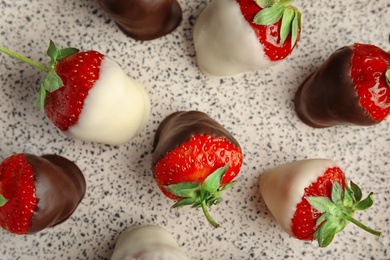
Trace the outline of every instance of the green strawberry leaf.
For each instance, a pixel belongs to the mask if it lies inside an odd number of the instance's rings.
[[[386,78],[386,81],[389,87],[390,87],[390,69],[388,69],[385,74]]]
[[[48,73],[46,78],[44,79],[43,84],[43,85],[46,91],[51,92],[52,92],[58,89],[63,86],[63,82],[62,80],[54,70],[55,69],[51,69]]]
[[[350,187],[353,192],[354,196],[356,202],[360,201],[362,198],[362,192],[359,186],[355,184],[355,183],[351,181],[350,183]]]
[[[351,188],[347,186],[345,188],[343,203],[346,207],[352,208],[356,202],[355,197],[354,199],[354,194]]]
[[[38,94],[35,105],[35,108],[38,110],[42,110],[44,108],[44,104],[46,95],[46,91],[43,85],[43,83],[41,83],[41,85],[39,89]]]
[[[291,31],[291,25],[295,15],[295,11],[294,10],[290,8],[286,8],[283,15],[282,20],[280,32],[280,44],[283,45],[284,43]]]
[[[237,181],[233,181],[224,185],[221,185],[221,181],[224,175],[227,171],[230,165],[226,165],[219,168],[209,175],[202,183],[192,182],[186,182],[164,186],[167,191],[176,196],[181,198],[171,207],[175,208],[179,208],[185,206],[190,206],[194,208],[202,208],[204,214],[209,223],[215,228],[219,226],[210,215],[208,211],[208,208],[221,202],[220,196],[222,192],[233,185]]]
[[[301,13],[296,8],[294,18],[292,22],[291,29],[291,48],[293,48],[298,39],[299,29],[300,31],[301,25]]]
[[[341,186],[338,182],[334,182],[332,185],[331,196],[332,202],[336,204],[341,204],[343,201],[343,190]]]
[[[337,228],[335,227],[331,221],[326,221],[318,228],[314,235],[314,236],[317,240],[320,247],[325,247],[329,245],[333,240],[335,236]]]
[[[263,0],[256,0],[256,2],[262,9],[254,16],[253,23],[266,26],[272,25],[279,21],[282,17],[280,32],[280,44],[283,45],[291,32],[291,48],[294,47],[298,39],[299,31],[301,27],[301,13],[297,8],[290,5],[293,0],[281,0],[277,1]]]
[[[47,55],[51,58],[50,67],[52,67],[57,60],[58,54],[59,54],[59,50],[58,48],[53,41],[50,40],[49,46],[46,53],[47,53]]]
[[[354,208],[357,210],[365,210],[372,206],[373,204],[373,193],[370,193],[367,197],[367,198],[363,200],[358,202],[355,206]]]
[[[306,196],[305,198],[313,208],[314,208],[321,213],[330,212],[332,211],[335,205],[334,204],[328,197],[322,196],[317,197],[313,196]]]
[[[176,203],[170,207],[175,208],[180,208],[186,206],[192,205],[197,202],[197,199],[195,198],[184,198],[179,200]]]
[[[66,48],[59,50],[59,51],[56,61],[59,61],[75,53],[79,52],[79,50],[75,48],[69,47],[70,48]]]
[[[364,210],[370,207],[373,203],[373,193],[371,193],[363,200],[361,200],[362,194],[361,189],[351,181],[351,187],[345,186],[344,191],[338,182],[332,182],[331,198],[321,196],[317,197],[313,196],[306,196],[305,199],[309,202],[312,207],[322,213],[320,217],[316,221],[316,230],[312,237],[317,239],[320,246],[324,247],[330,244],[336,233],[342,231],[348,223],[351,222],[366,231],[377,236],[381,236],[381,232],[371,229],[352,217],[356,209],[357,210]]]
[[[200,187],[200,183],[196,182],[184,182],[182,183],[174,184],[166,186],[165,187],[169,192],[176,196],[186,198],[193,198],[197,196]]]
[[[329,218],[330,214],[329,214],[326,212],[324,212],[324,213],[320,215],[320,216],[316,221],[316,226],[321,226],[321,224]]]
[[[260,7],[264,9],[264,8],[269,7],[273,5],[275,1],[273,0],[255,0],[255,1]]]
[[[233,180],[235,181],[232,181],[220,187],[218,190],[215,194],[216,197],[220,197],[220,196],[224,191],[228,189],[234,185],[239,181],[237,180]]]
[[[275,4],[269,7],[265,8],[261,10],[255,15],[254,20],[253,20],[255,24],[264,25],[271,25],[277,22],[282,16],[284,12],[285,8],[285,7],[278,3],[275,3]]]
[[[221,185],[222,178],[227,171],[229,167],[229,165],[226,165],[218,169],[211,174],[206,178],[202,184],[201,189],[207,191],[212,194],[216,192],[219,188]]]
[[[4,206],[8,201],[6,198],[5,199],[1,193],[0,196],[0,207]]]
[[[61,60],[66,57],[78,52],[79,50],[75,48],[71,47],[63,48],[64,49],[59,49],[53,41],[50,41],[49,48],[48,46],[47,54],[51,59],[50,64],[49,62],[49,67],[54,68],[55,63]]]
[[[63,82],[56,72],[55,73],[54,69],[50,69],[46,77],[41,84],[39,89],[38,96],[36,102],[36,108],[39,110],[43,109],[46,95],[47,92],[52,92],[58,89],[63,86]]]

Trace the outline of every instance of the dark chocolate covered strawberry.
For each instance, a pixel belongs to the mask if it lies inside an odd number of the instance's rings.
[[[181,207],[187,205],[201,208],[210,224],[215,227],[219,226],[212,218],[208,211],[209,207],[220,202],[220,197],[221,193],[234,184],[233,180],[239,172],[241,167],[243,158],[240,146],[236,139],[222,126],[203,112],[195,111],[180,111],[170,115],[162,121],[157,130],[154,141],[153,166],[154,178],[158,186],[167,197],[177,201],[172,207]]]
[[[301,14],[296,7],[291,6],[291,0],[213,0],[206,7],[198,18],[194,28],[194,42],[198,65],[203,72],[215,76],[228,76],[248,71],[267,68],[286,58],[292,52],[298,41],[301,28]]]
[[[101,7],[116,23],[125,34],[137,40],[152,40],[165,35],[173,31],[180,23],[182,19],[182,12],[179,3],[175,0],[130,0],[132,1],[124,0],[98,0],[98,2]]]
[[[354,44],[354,45],[343,47],[337,50],[314,72],[305,80],[299,88],[295,96],[295,108],[298,115],[302,121],[310,126],[318,128],[344,124],[351,125],[374,125],[384,120],[390,112],[390,54],[376,46],[367,44]]]
[[[47,76],[41,85],[37,102],[37,108],[44,108],[46,114],[51,121],[64,133],[75,138],[87,141],[94,141],[102,143],[116,145],[124,143],[133,138],[145,125],[149,117],[150,109],[150,104],[148,96],[142,86],[124,73],[117,63],[108,57],[96,51],[90,51],[80,52],[73,48],[60,49],[51,41],[47,53],[51,60],[48,67],[40,64],[0,46],[0,51],[19,59],[47,72]]]
[[[46,228],[55,226],[67,220],[75,210],[84,196],[86,187],[85,179],[79,168],[72,162],[60,156],[54,155],[35,156],[35,155],[19,153],[11,156],[3,160],[0,165],[0,226],[11,233],[20,234],[32,234],[40,231]]]

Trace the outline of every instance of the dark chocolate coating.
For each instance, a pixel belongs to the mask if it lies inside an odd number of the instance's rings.
[[[127,35],[138,40],[151,40],[167,34],[174,30],[180,23],[182,19],[182,12],[180,6],[176,0],[98,0],[98,2],[101,7],[117,24],[122,31]]]
[[[330,126],[346,124],[347,125],[372,125],[378,123],[362,108],[351,77],[351,63],[353,52],[353,46],[347,46],[341,48],[336,51],[313,73],[305,80],[299,88],[295,96],[295,109],[299,118],[308,125],[317,128],[330,127]]]
[[[86,187],[86,183],[83,175],[79,168],[72,162],[60,156],[54,155],[45,155],[40,157],[34,155],[26,154],[25,156],[28,163],[32,166],[34,174],[34,181],[38,203],[34,211],[28,231],[29,234],[38,232],[46,228],[55,226],[63,222],[70,217],[81,201],[85,194]]]
[[[153,145],[154,151],[152,161],[153,167],[170,151],[178,147],[182,144],[190,140],[195,134],[204,135],[209,135],[215,137],[220,137],[224,138],[237,147],[241,149],[238,142],[224,127],[204,113],[199,111],[180,111],[172,114],[165,118],[160,124],[156,132]]]

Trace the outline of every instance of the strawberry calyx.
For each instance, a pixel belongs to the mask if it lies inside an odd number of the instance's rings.
[[[0,195],[0,207],[4,206],[8,201],[5,197],[4,199],[4,197],[1,193]]]
[[[221,202],[220,195],[226,190],[235,184],[238,181],[233,181],[223,185],[221,184],[223,176],[228,171],[229,166],[228,164],[224,166],[219,168],[209,175],[202,183],[196,182],[184,182],[176,184],[172,184],[165,187],[169,192],[176,196],[181,197],[171,208],[178,208],[190,205],[194,208],[202,208],[204,214],[209,223],[215,228],[221,226],[213,219],[209,213],[208,208]]]
[[[262,9],[257,13],[253,19],[254,24],[269,26],[274,24],[282,19],[281,23],[280,34],[280,45],[283,45],[289,34],[291,33],[291,49],[294,47],[298,39],[299,31],[301,27],[301,14],[299,10],[295,7],[290,5],[293,0],[254,0]]]
[[[55,64],[62,59],[71,55],[79,51],[78,49],[70,47],[62,49],[60,49],[55,45],[53,41],[50,41],[49,48],[48,46],[47,54],[51,59],[48,68],[47,75],[43,81],[40,86],[36,103],[36,108],[39,110],[43,109],[45,99],[47,92],[52,92],[58,89],[64,85],[61,79],[58,75],[55,70]]]
[[[0,46],[0,51],[10,56],[26,63],[43,71],[47,73],[47,74],[40,86],[36,103],[35,105],[38,110],[43,109],[44,105],[44,101],[46,96],[47,91],[52,92],[58,89],[64,85],[61,79],[57,74],[55,70],[55,64],[62,59],[75,53],[79,51],[79,50],[71,47],[60,49],[55,45],[53,41],[50,42],[48,49],[46,53],[51,59],[48,66],[42,64],[10,50],[6,47]]]
[[[313,236],[317,240],[320,247],[325,247],[331,243],[336,233],[340,232],[350,221],[364,230],[376,236],[381,236],[381,232],[371,229],[354,218],[352,216],[356,210],[365,210],[372,206],[373,202],[373,193],[371,192],[366,198],[362,200],[362,192],[359,186],[351,181],[350,188],[347,184],[344,191],[338,182],[333,182],[331,194],[331,198],[324,196],[317,197],[313,196],[306,196],[305,198],[313,208],[320,212],[321,216],[316,221],[316,230]]]
[[[389,87],[390,87],[390,69],[388,69],[385,74],[386,78],[386,81]]]

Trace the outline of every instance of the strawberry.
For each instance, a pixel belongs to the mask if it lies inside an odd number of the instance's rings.
[[[144,126],[149,117],[150,103],[146,91],[136,82],[127,76],[113,60],[96,51],[90,51],[80,52],[74,48],[60,49],[51,41],[47,53],[51,60],[47,67],[0,46],[0,51],[30,64],[46,72],[47,76],[41,84],[36,105],[38,109],[44,108],[46,115],[64,133],[75,138],[87,141],[94,141],[113,145],[125,143],[135,136]]]
[[[343,47],[337,50],[314,72],[301,84],[295,96],[295,108],[298,115],[302,121],[310,126],[320,128],[343,124],[364,125],[372,125],[377,124],[384,120],[390,112],[390,53],[384,51],[377,46],[366,44],[356,44]]]
[[[61,223],[70,217],[84,196],[85,192],[85,180],[79,168],[72,162],[62,157],[55,155],[45,155],[41,157],[29,154],[20,153],[11,156],[3,160],[0,165],[0,226],[12,233],[19,234],[32,234]]]
[[[284,59],[292,52],[298,41],[301,29],[301,13],[297,8],[290,5],[291,0],[214,0],[205,8],[197,20],[194,29],[194,41],[198,64],[201,70],[206,74],[217,76],[228,76],[240,73],[269,67]]]
[[[301,14],[297,8],[290,5],[293,0],[237,0],[241,11],[245,19],[255,32],[260,42],[264,47],[265,54],[273,61],[283,60],[290,54],[298,42],[301,26]]]
[[[89,91],[94,85],[99,76],[102,61],[104,57],[102,54],[96,51],[89,51],[85,52],[78,52],[59,60],[55,67],[55,71],[63,83],[58,84],[59,88],[54,91],[50,91],[50,89],[46,89],[44,85],[41,86],[40,90],[42,93],[39,102],[45,103],[44,104],[45,113],[56,126],[63,131],[67,131],[72,126],[76,124],[79,119],[84,103]],[[60,87],[62,85],[67,87]]]
[[[152,40],[163,36],[171,32],[178,27],[182,20],[182,11],[179,3],[175,0],[158,0],[152,1],[146,0],[134,0],[130,1],[124,0],[118,0],[114,1],[110,0],[97,0],[99,5],[112,19],[126,35],[135,39],[143,41]]]
[[[114,251],[110,259],[113,260],[135,259],[152,260],[152,259],[159,260],[189,260],[184,251],[177,243],[168,230],[156,225],[136,225],[128,228],[121,233],[116,242]]]
[[[162,121],[157,130],[154,141],[153,164],[154,179],[161,190],[167,197],[176,201],[173,207],[178,208],[188,205],[201,208],[210,224],[214,227],[220,226],[213,220],[208,211],[208,207],[221,201],[220,194],[235,183],[234,179],[239,172],[242,164],[242,152],[240,146],[235,138],[224,128],[218,123],[203,112],[195,111],[181,111],[172,114]]]
[[[319,246],[324,247],[331,243],[336,233],[340,232],[350,222],[375,235],[381,236],[381,232],[376,231],[364,225],[355,219],[353,215],[356,210],[364,210],[370,207],[373,203],[373,193],[370,193],[366,198],[362,200],[362,191],[357,185],[352,182],[349,187],[346,183],[345,176],[341,169],[332,160],[324,159],[309,159],[285,164],[268,171],[261,175],[259,183],[260,192],[267,206],[277,221],[287,233],[296,238],[303,240],[317,240]]]
[[[38,200],[35,195],[35,190],[33,170],[32,166],[27,162],[25,156],[22,154],[18,154],[4,160],[0,165],[0,225],[5,229],[13,233],[20,234],[26,234],[30,225],[32,216],[38,202]]]

